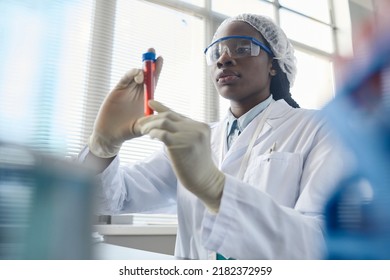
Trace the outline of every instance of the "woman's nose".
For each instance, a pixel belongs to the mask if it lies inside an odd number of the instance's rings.
[[[228,48],[224,48],[221,52],[221,54],[218,60],[217,61],[217,66],[220,67],[230,65],[234,63],[234,59],[231,57],[230,52]]]

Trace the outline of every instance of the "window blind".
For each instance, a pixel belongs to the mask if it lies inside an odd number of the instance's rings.
[[[0,61],[2,61],[0,68],[0,139],[4,141],[15,142],[47,152],[65,155],[75,153],[81,149],[81,138],[84,127],[82,119],[85,104],[84,95],[84,88],[87,70],[92,13],[94,9],[94,1],[90,0],[80,1],[0,1],[0,8],[2,14],[0,21]]]

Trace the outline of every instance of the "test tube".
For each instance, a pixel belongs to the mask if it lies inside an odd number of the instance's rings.
[[[147,52],[143,54],[142,59],[143,63],[144,79],[144,113],[146,116],[151,115],[153,114],[153,110],[148,106],[148,102],[149,100],[154,98],[154,94],[155,82],[154,77],[156,56],[154,52]]]

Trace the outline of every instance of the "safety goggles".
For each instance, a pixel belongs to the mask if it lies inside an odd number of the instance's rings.
[[[257,56],[260,54],[260,50],[262,49],[271,56],[274,56],[271,50],[263,43],[252,37],[246,36],[240,36],[234,35],[220,38],[209,45],[204,51],[206,56],[206,60],[208,65],[212,65],[216,63],[225,51],[227,52],[230,57],[234,59],[252,56]]]

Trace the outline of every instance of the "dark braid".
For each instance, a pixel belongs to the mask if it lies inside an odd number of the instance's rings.
[[[290,91],[290,84],[287,78],[287,76],[281,69],[277,60],[273,60],[273,67],[276,71],[276,75],[272,77],[271,82],[270,88],[270,92],[272,93],[274,101],[275,100],[284,99],[289,105],[295,108],[299,108],[300,107],[296,101],[292,98]]]

